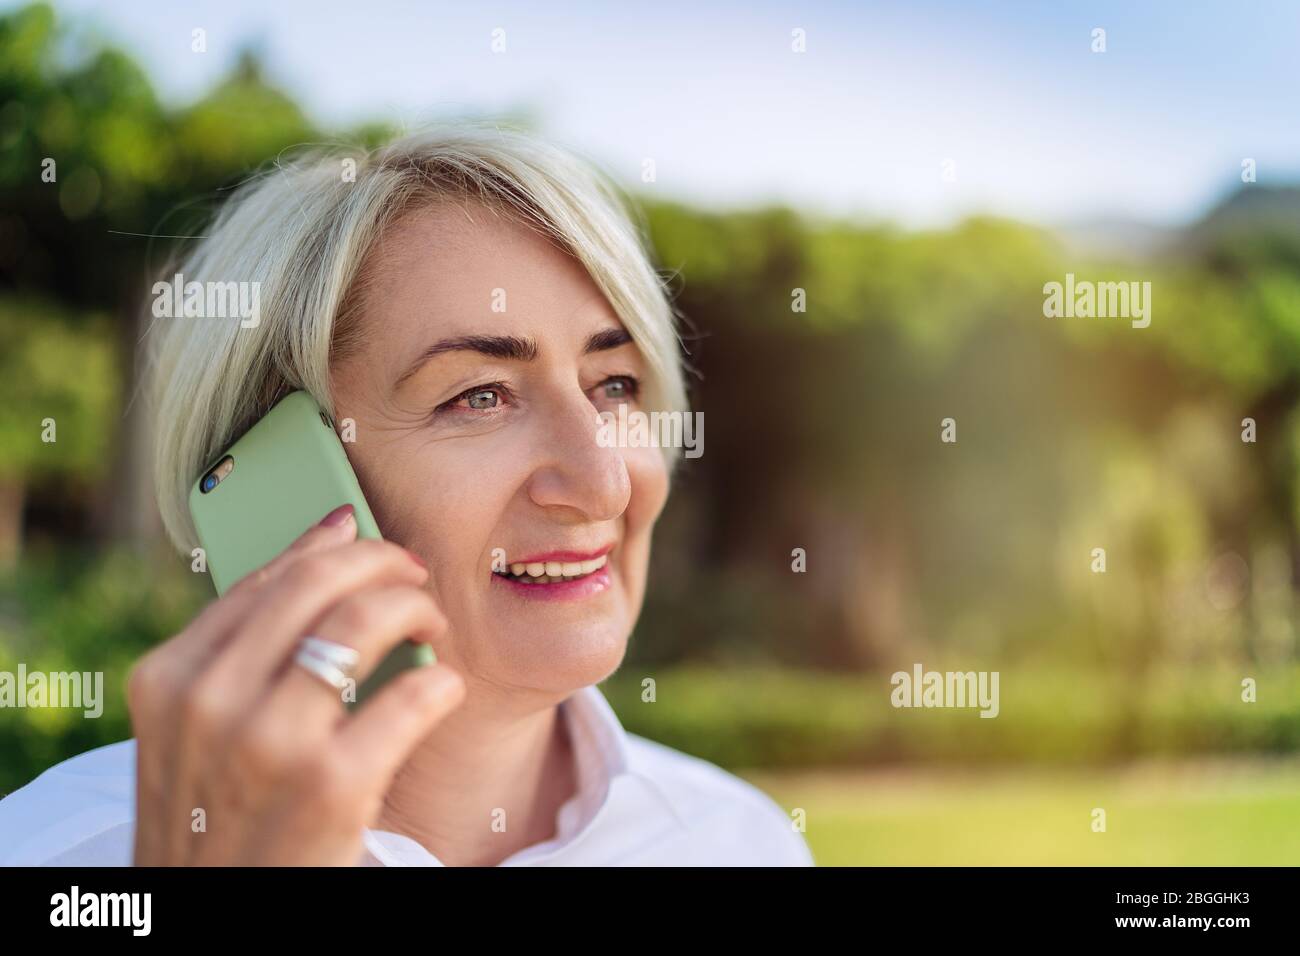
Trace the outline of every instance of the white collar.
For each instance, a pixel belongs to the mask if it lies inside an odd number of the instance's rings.
[[[605,697],[594,684],[574,693],[560,705],[560,711],[567,724],[574,755],[577,778],[577,792],[557,810],[555,836],[545,841],[522,849],[505,860],[502,866],[534,863],[563,849],[589,828],[608,800],[615,779],[630,772],[631,764],[626,732]],[[402,866],[442,866],[442,862],[414,839],[390,831],[366,829],[362,838],[369,858],[362,861],[369,865]]]

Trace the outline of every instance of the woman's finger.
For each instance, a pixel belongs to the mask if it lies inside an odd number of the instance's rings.
[[[228,716],[242,714],[266,693],[279,670],[309,628],[330,607],[361,589],[390,585],[420,586],[427,579],[428,571],[409,551],[387,541],[368,539],[302,556],[287,566],[275,580],[259,590],[256,599],[199,679],[209,700],[218,701]]]
[[[354,505],[344,504],[332,510],[297,538],[282,552],[266,564],[241,578],[228,590],[228,594],[259,590],[277,577],[298,558],[317,550],[353,540],[357,530]]]
[[[408,638],[430,644],[445,630],[446,620],[427,591],[408,586],[376,588],[352,594],[329,609],[309,630],[312,636],[355,650],[359,658],[352,674],[357,686],[365,680],[392,649]],[[285,662],[281,676],[259,718],[293,727],[316,716],[331,723],[341,716],[342,693],[294,661],[294,650]]]
[[[354,540],[357,528],[353,506],[349,504],[332,510],[319,522],[308,529],[271,561],[240,579],[224,595],[208,604],[184,630],[169,642],[164,653],[171,658],[169,664],[179,677],[186,673],[192,678],[232,630],[233,624],[241,619],[253,604],[259,592],[295,562],[308,555],[349,543]]]

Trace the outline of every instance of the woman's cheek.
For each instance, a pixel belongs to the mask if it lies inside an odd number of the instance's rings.
[[[482,455],[430,455],[428,461],[409,464],[408,486],[403,496],[404,523],[418,531],[421,556],[439,569],[470,564],[495,547],[505,547],[507,542],[491,542],[492,533],[499,533],[502,518],[509,510],[514,477],[502,464]]]
[[[665,506],[669,489],[668,469],[661,448],[628,448],[624,453],[631,491],[625,522],[625,534],[632,535],[647,531],[652,527]]]

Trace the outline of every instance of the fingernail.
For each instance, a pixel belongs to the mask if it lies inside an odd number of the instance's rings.
[[[411,560],[419,567],[424,570],[427,570],[427,564],[417,555],[408,549],[404,549]]]
[[[336,508],[330,512],[320,521],[320,525],[326,527],[336,527],[341,526],[350,521],[355,519],[354,512],[354,508],[352,504],[345,504]]]

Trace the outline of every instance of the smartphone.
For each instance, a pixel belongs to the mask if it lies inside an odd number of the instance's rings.
[[[348,502],[354,506],[359,538],[382,538],[333,423],[306,391],[295,391],[286,396],[200,475],[191,490],[188,504],[217,594],[221,594],[248,573],[269,562],[330,511]],[[344,695],[346,705],[352,709],[400,671],[434,662],[434,655],[429,645],[407,640],[393,650],[353,693]]]

